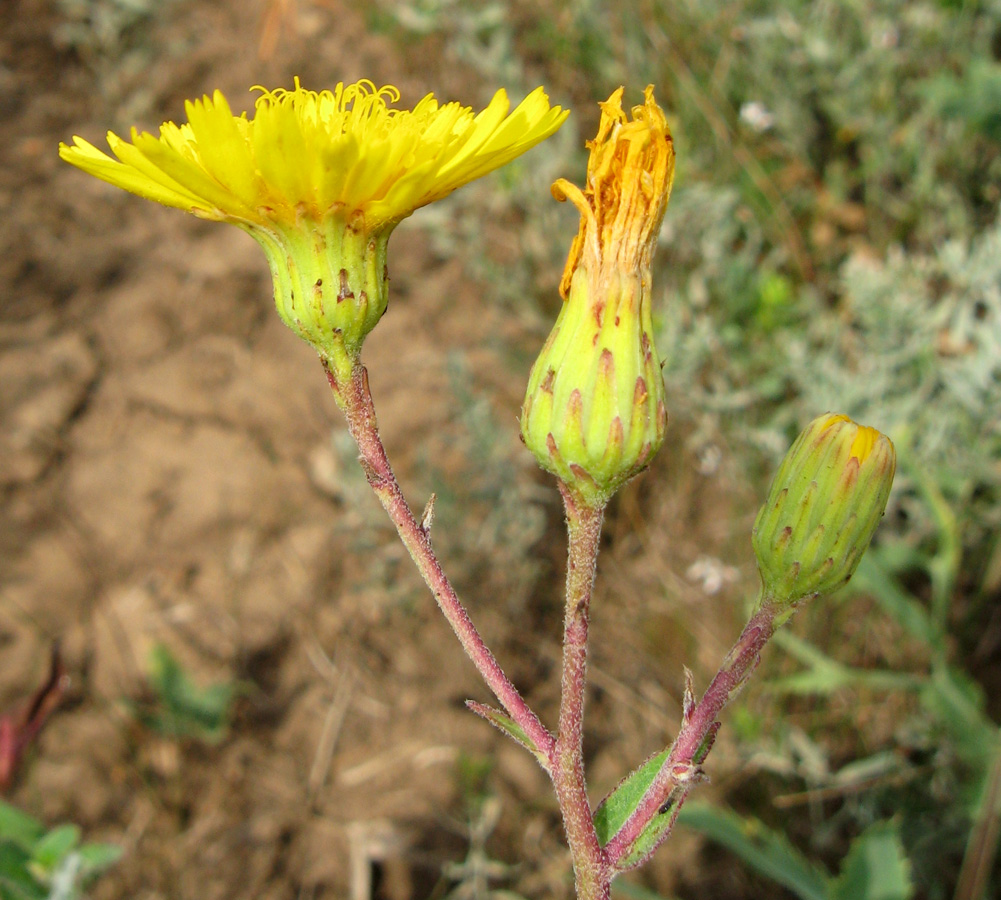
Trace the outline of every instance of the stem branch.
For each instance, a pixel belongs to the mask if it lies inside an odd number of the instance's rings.
[[[552,767],[555,753],[555,741],[506,675],[482,639],[443,571],[431,545],[429,533],[417,520],[406,501],[388,460],[380,437],[365,366],[354,360],[349,378],[341,379],[330,364],[321,359],[336,400],[346,418],[349,432],[357,444],[367,480],[394,524],[400,537],[466,652],[507,713],[526,733]]]
[[[678,736],[665,762],[635,809],[618,832],[609,841],[603,849],[609,864],[613,867],[628,856],[633,845],[653,819],[671,798],[676,802],[675,814],[700,775],[700,767],[718,728],[717,717],[725,705],[740,689],[758,664],[763,647],[775,632],[778,609],[766,601],[749,621],[699,702],[685,712]]]

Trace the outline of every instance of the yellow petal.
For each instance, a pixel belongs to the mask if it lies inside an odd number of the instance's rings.
[[[74,146],[60,144],[60,158],[104,181],[165,205],[188,210],[199,202],[198,198],[167,178],[155,180],[137,168],[111,158],[80,137],[74,136]]]
[[[234,193],[215,180],[197,163],[187,158],[165,142],[148,133],[133,136],[133,145],[148,162],[202,200],[204,206],[216,217],[255,221],[258,217],[255,211],[246,206]]]
[[[250,147],[238,126],[239,119],[233,116],[228,103],[220,91],[216,91],[212,98],[205,97],[200,101],[188,102],[186,106],[194,145],[197,149],[199,160],[208,174],[235,194],[244,205],[253,206],[260,191],[259,180]]]

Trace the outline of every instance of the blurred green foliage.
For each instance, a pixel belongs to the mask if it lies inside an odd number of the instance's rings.
[[[116,862],[122,853],[119,847],[106,844],[80,844],[80,829],[71,823],[47,830],[43,824],[7,803],[0,801],[0,896],[6,900],[76,900],[87,883]]]
[[[145,701],[134,705],[134,714],[143,725],[167,737],[179,740],[191,739],[214,745],[223,740],[228,732],[231,705],[239,686],[234,682],[221,682],[202,688],[195,683],[166,646],[159,644],[153,648],[150,656],[148,680],[152,695]]]
[[[521,894],[493,885],[511,880],[517,868],[492,857],[488,845],[491,837],[500,820],[503,803],[491,792],[490,783],[494,762],[491,758],[460,754],[454,773],[466,813],[465,821],[454,825],[467,845],[466,857],[460,862],[452,862],[445,865],[442,872],[443,883],[448,885],[447,893],[443,893],[443,900],[527,900]]]
[[[170,15],[174,9],[183,9],[181,0],[53,0],[59,21],[52,30],[52,40],[56,47],[74,54],[93,74],[101,95],[120,123],[124,126],[148,115],[154,98],[149,78],[149,66],[154,51],[150,43],[155,19]],[[179,44],[166,47],[168,52],[179,57],[189,49]]]
[[[854,839],[837,876],[831,877],[824,868],[803,856],[781,833],[770,829],[757,819],[747,818],[703,804],[686,804],[679,818],[680,824],[698,831],[732,851],[751,867],[787,889],[801,900],[910,900],[914,893],[909,864],[905,856],[896,824],[890,822],[877,822]]]
[[[62,45],[73,48],[90,62],[103,58],[120,59],[135,38],[157,13],[162,4],[162,0],[55,0],[62,20],[55,33],[56,40]]]

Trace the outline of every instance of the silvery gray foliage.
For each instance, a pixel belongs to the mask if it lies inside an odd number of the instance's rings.
[[[791,361],[803,409],[837,407],[892,434],[908,432],[916,463],[936,477],[950,496],[969,497],[977,486],[996,487],[1001,481],[997,460],[1001,455],[1001,250],[1001,224],[970,240],[954,239],[931,254],[906,254],[896,248],[879,260],[858,253],[845,261],[840,274],[845,299],[835,340],[818,339],[835,322],[818,323],[813,340],[796,346]],[[998,512],[986,506],[979,512],[993,522]]]

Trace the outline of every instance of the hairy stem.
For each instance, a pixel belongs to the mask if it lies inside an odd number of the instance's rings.
[[[717,717],[728,701],[740,690],[759,662],[762,649],[775,631],[778,608],[765,602],[749,621],[699,702],[686,710],[680,731],[667,759],[632,814],[604,848],[609,864],[614,867],[627,857],[636,840],[669,800],[673,801],[675,814],[700,775],[700,767],[718,728]]]
[[[561,705],[552,776],[563,818],[574,867],[578,900],[606,900],[610,890],[610,873],[598,840],[587,795],[583,755],[583,717],[585,690],[589,608],[599,546],[604,507],[589,507],[576,498],[561,484],[566,511],[568,531],[568,556],[563,651]]]
[[[406,501],[390,465],[380,438],[365,367],[358,361],[354,362],[348,378],[338,377],[344,367],[334,367],[321,360],[338,405],[346,417],[349,432],[357,444],[367,480],[394,524],[400,537],[466,652],[507,713],[523,730],[553,768],[555,741],[503,671],[479,634],[445,574],[431,546],[430,531],[418,522]]]

